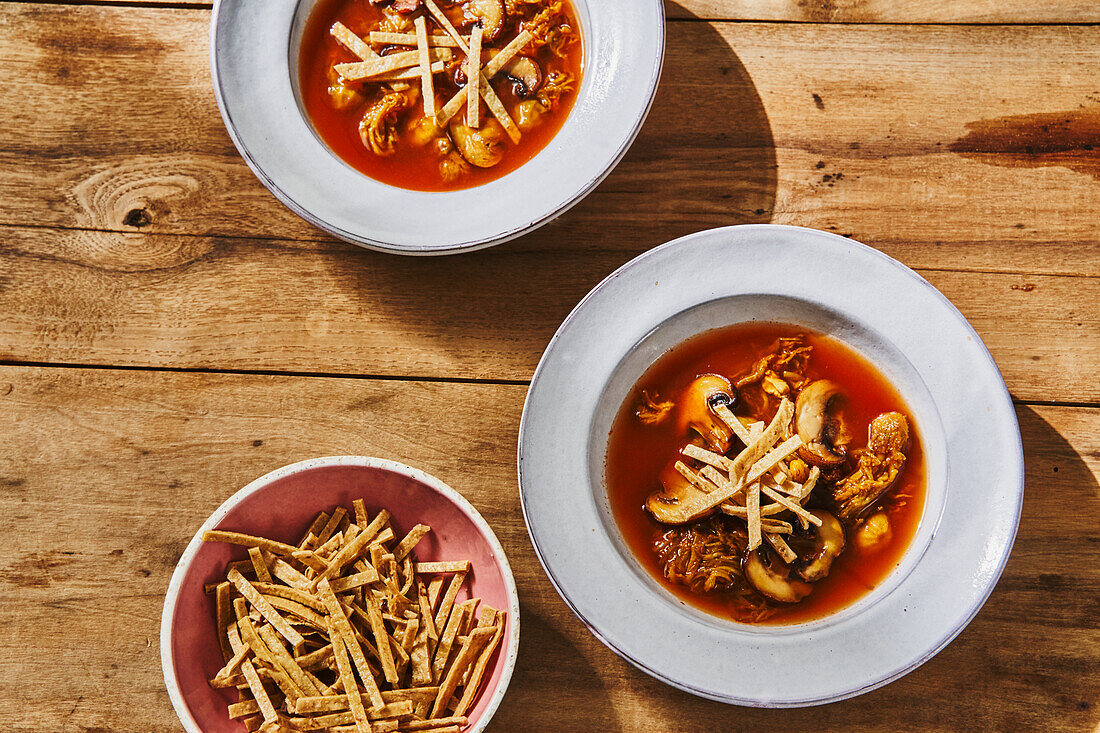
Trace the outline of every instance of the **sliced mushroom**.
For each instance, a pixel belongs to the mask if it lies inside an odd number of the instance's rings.
[[[535,60],[525,56],[516,56],[504,66],[503,70],[506,75],[513,83],[513,92],[518,99],[527,99],[534,96],[542,84],[542,71],[538,64]]]
[[[678,425],[680,432],[688,434],[695,433],[702,437],[710,448],[724,454],[729,448],[732,437],[732,430],[714,413],[714,407],[721,403],[731,407],[736,401],[736,392],[728,380],[722,376],[710,374],[696,378],[688,387],[678,401]]]
[[[490,168],[500,163],[505,153],[504,134],[503,129],[494,120],[485,123],[480,129],[475,129],[456,121],[452,122],[449,129],[456,146],[464,159],[473,165],[482,168]]]
[[[810,524],[810,535],[807,548],[799,553],[800,559],[793,566],[800,577],[809,582],[816,582],[827,576],[835,559],[845,549],[845,535],[843,526],[835,516],[825,511],[815,510],[809,512],[823,522],[820,527]]]
[[[813,590],[811,585],[791,576],[791,568],[769,549],[762,547],[751,552],[746,556],[743,567],[745,576],[755,589],[764,595],[777,601],[788,603],[795,603],[806,597]]]
[[[503,0],[467,0],[464,9],[464,16],[468,23],[480,22],[483,32],[483,42],[489,42],[495,40],[503,30],[506,14]]]
[[[809,463],[824,467],[838,466],[846,461],[846,454],[833,443],[839,431],[839,422],[827,414],[831,402],[840,391],[840,386],[830,380],[818,380],[809,384],[800,392],[796,401],[795,418],[796,432],[805,444],[799,450],[799,455]]]
[[[658,477],[662,486],[661,490],[653,493],[646,499],[645,508],[662,524],[674,525],[683,524],[698,518],[685,512],[683,507],[686,502],[702,494],[701,490],[697,488],[675,469],[675,460],[662,471]]]

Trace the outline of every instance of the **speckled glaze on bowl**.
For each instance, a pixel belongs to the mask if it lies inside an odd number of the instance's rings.
[[[618,269],[581,301],[552,339],[536,371],[526,401],[519,434],[519,479],[523,512],[539,559],[563,599],[602,642],[646,673],[695,695],[746,706],[797,707],[841,700],[875,689],[910,672],[947,645],[979,611],[1002,573],[1016,534],[1023,494],[1023,457],[1014,407],[995,364],[973,328],[942,294],[910,269],[874,249],[832,234],[792,226],[750,225],[701,232],[652,249]],[[702,331],[749,321],[796,323],[837,338],[872,362],[900,393],[921,432],[927,475],[926,507],[916,535],[895,570],[864,598],[826,618],[790,626],[751,626],[716,617],[686,605],[650,576],[623,541],[611,512],[603,479],[608,434],[615,414],[643,371],[668,349]]]
[[[304,23],[317,0],[215,0],[211,25],[211,66],[215,95],[229,134],[250,168],[277,198],[302,218],[342,239],[371,249],[412,255],[449,254],[492,246],[522,235],[559,216],[586,196],[621,160],[636,137],[651,107],[663,65],[665,32],[662,0],[571,0],[578,14],[584,43],[584,74],[573,110],[557,135],[529,162],[499,179],[471,189],[441,193],[415,192],[386,185],[357,172],[333,154],[318,137],[301,109],[297,90],[298,51]]]
[[[224,502],[199,529],[179,560],[168,589],[161,620],[161,660],[166,687],[179,719],[188,733],[241,733],[243,725],[227,717],[226,704],[236,701],[235,691],[211,689],[207,682],[223,664],[216,636],[213,599],[204,593],[204,584],[223,580],[227,562],[248,557],[243,548],[201,542],[202,533],[211,529],[237,531],[295,543],[319,511],[329,511],[338,504],[350,508],[353,499],[363,498],[369,513],[389,509],[395,533],[401,536],[419,522],[433,527],[416,550],[419,559],[470,559],[473,565],[463,594],[480,598],[490,606],[507,611],[505,633],[488,670],[476,703],[469,713],[469,731],[482,731],[496,710],[510,681],[518,652],[519,630],[519,604],[512,572],[498,540],[478,511],[456,491],[429,474],[393,461],[368,457],[342,456],[308,460],[286,466],[253,481]]]

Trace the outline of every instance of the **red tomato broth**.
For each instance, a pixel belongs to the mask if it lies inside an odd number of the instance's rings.
[[[642,566],[682,602],[720,617],[734,618],[728,594],[701,595],[665,579],[652,545],[654,538],[670,528],[657,522],[642,506],[647,496],[661,487],[656,477],[685,443],[687,437],[677,432],[675,420],[665,420],[655,425],[642,425],[633,412],[642,389],[659,399],[672,399],[698,376],[714,372],[735,380],[750,371],[753,362],[770,351],[777,338],[803,334],[813,349],[806,375],[810,379],[829,378],[844,387],[831,408],[843,419],[853,437],[853,447],[865,446],[868,423],[881,412],[896,411],[908,416],[911,439],[906,464],[897,483],[879,504],[889,517],[893,537],[869,552],[861,549],[849,532],[846,550],[835,560],[828,576],[814,585],[813,592],[797,604],[783,606],[762,624],[791,624],[822,618],[856,602],[883,581],[899,564],[919,526],[925,503],[925,468],[919,431],[898,393],[868,361],[837,340],[800,327],[770,323],[749,323],[708,331],[683,342],[661,356],[637,382],[616,417],[609,438],[605,468],[605,479],[610,506],[624,540]]]
[[[505,176],[534,158],[557,134],[572,110],[582,80],[583,53],[576,13],[567,0],[563,1],[563,10],[579,34],[564,58],[565,71],[574,77],[573,89],[560,97],[539,126],[523,133],[518,145],[505,138],[507,152],[500,163],[490,168],[471,166],[469,173],[450,183],[439,174],[439,156],[431,145],[419,147],[409,143],[404,131],[407,120],[423,116],[423,99],[418,95],[412,108],[401,113],[398,125],[400,136],[394,155],[378,156],[362,143],[358,126],[364,112],[376,97],[374,84],[363,81],[364,101],[346,110],[338,110],[331,104],[328,92],[333,64],[360,61],[357,57],[338,43],[328,31],[337,20],[365,40],[384,18],[381,8],[365,0],[320,0],[310,14],[303,32],[299,60],[299,82],[303,107],[316,133],[335,155],[356,170],[378,181],[404,189],[432,192],[459,190],[479,186]],[[516,107],[521,100],[514,94],[512,85],[500,73],[490,83],[514,120]],[[434,75],[437,106],[442,106],[458,89],[451,78],[449,71]],[[543,47],[533,56],[545,72],[552,53]],[[507,43],[512,24],[494,44]],[[493,119],[481,99],[482,120]],[[465,59],[460,49],[454,49],[457,59]],[[429,23],[429,34],[441,31]]]

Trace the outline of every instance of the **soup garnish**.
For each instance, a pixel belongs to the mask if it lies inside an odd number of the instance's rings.
[[[304,107],[318,134],[340,158],[368,176],[404,188],[433,191],[454,190],[482,184],[514,170],[538,153],[560,128],[572,107],[581,73],[581,41],[575,13],[566,0],[405,0],[321,0],[311,15],[303,37],[300,67],[300,86]]]
[[[790,326],[757,323],[710,332],[680,345],[661,357],[639,381],[616,417],[609,442],[606,475],[611,506],[628,544],[648,569],[685,601],[742,622],[796,622],[825,615],[863,596],[893,569],[916,529],[923,506],[923,460],[918,439],[900,397],[870,364],[834,339]]]

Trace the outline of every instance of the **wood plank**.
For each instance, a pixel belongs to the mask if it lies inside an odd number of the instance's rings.
[[[515,252],[508,246],[482,253],[426,261],[364,252],[350,245],[36,229],[9,229],[0,258],[0,359],[13,361],[509,380],[529,380],[544,347],[562,320],[587,291],[635,252],[589,251],[582,247]],[[921,270],[969,318],[992,351],[1014,396],[1027,400],[1100,402],[1100,387],[1094,377],[1100,367],[1100,278]]]
[[[726,0],[665,0],[666,15],[671,19],[698,18],[712,20],[771,21],[824,23],[1084,23],[1100,21],[1100,8],[1089,0],[1055,0],[1039,3],[1020,0]]]
[[[665,0],[666,16],[671,19],[689,19],[831,23],[1001,23],[1066,24],[1100,22],[1100,8],[1087,0],[1052,0],[1040,3],[1016,0],[800,0]],[[141,0],[143,4],[160,4],[201,8],[211,8],[211,3],[198,0]],[[104,4],[118,0],[62,0],[67,4]]]
[[[817,227],[908,252],[921,267],[935,257],[959,267],[1028,267],[1074,273],[1100,271],[1100,224],[1082,212],[1099,211],[1100,99],[1094,81],[1100,54],[1100,27],[881,26],[671,23],[663,86],[642,135],[623,163],[583,204],[561,218],[557,233],[540,232],[510,245],[514,250],[554,246],[561,235],[580,246],[628,250],[715,225],[768,221]],[[208,77],[206,11],[151,8],[73,7],[6,3],[0,6],[0,57],[9,79],[0,96],[0,223],[155,232],[312,239],[327,238],[276,202],[247,170],[223,130]],[[1075,136],[1041,114],[1067,115],[1082,132]]]
[[[983,611],[956,642],[916,672],[870,695],[823,709],[772,711],[738,709],[694,698],[647,678],[606,649],[573,617],[546,579],[532,551],[519,509],[514,466],[516,433],[524,387],[363,380],[0,367],[0,511],[6,520],[0,528],[0,680],[33,680],[33,685],[0,684],[0,719],[15,733],[48,730],[138,730],[156,733],[179,730],[160,680],[157,640],[162,595],[175,562],[192,532],[225,497],[251,479],[285,463],[316,455],[355,453],[392,457],[422,467],[459,489],[482,511],[499,536],[516,573],[522,598],[524,639],[515,677],[491,730],[707,731],[736,729],[760,731],[1093,730],[1100,721],[1100,548],[1096,528],[1100,522],[1100,409],[1020,406],[1018,411],[1025,443],[1027,492],[1019,537],[1005,576]],[[27,531],[38,516],[49,517],[45,531]]]

